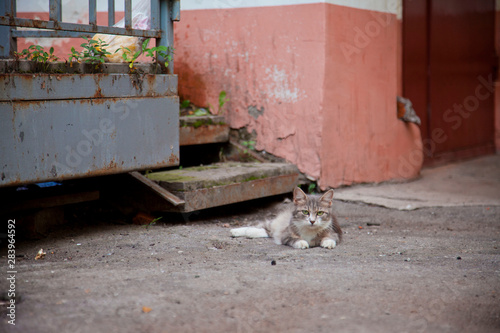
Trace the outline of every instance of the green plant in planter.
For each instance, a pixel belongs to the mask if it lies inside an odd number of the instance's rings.
[[[168,67],[169,62],[173,61],[172,60],[172,54],[174,50],[173,48],[159,45],[161,46],[156,46],[152,48],[146,48],[144,52],[145,52],[146,56],[151,57],[156,64],[158,64],[158,56],[159,56],[165,59],[165,68]],[[149,44],[149,39],[147,41]]]
[[[96,40],[91,39],[84,37],[87,42],[80,45],[84,50],[80,52],[76,51],[74,47],[71,48],[71,52],[69,55],[68,61],[72,64],[72,61],[75,60],[79,62],[91,63],[96,65],[95,69],[98,69],[99,65],[105,63],[107,55],[112,54],[105,48],[110,45],[104,41],[100,39],[96,41]]]
[[[54,49],[52,46],[47,53],[42,46],[38,45],[31,45],[26,49],[25,49],[20,52],[14,52],[17,59],[24,59],[33,61],[41,65],[40,70],[44,72],[48,72],[49,63],[52,61],[57,61],[58,57],[54,55]]]
[[[129,63],[129,67],[131,70],[135,70],[134,63],[142,53],[147,57],[151,57],[154,63],[158,66],[158,58],[159,56],[167,60],[165,62],[165,67],[168,67],[169,63],[172,59],[173,48],[164,46],[156,46],[151,48],[147,47],[149,46],[150,39],[148,37],[142,44],[140,50],[133,53],[129,48],[125,47],[120,48],[123,52],[122,56],[125,61]]]

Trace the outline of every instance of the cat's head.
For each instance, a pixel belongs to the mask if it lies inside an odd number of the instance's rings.
[[[293,201],[295,205],[295,210],[293,214],[294,223],[303,226],[325,227],[329,225],[332,220],[332,214],[333,190],[329,190],[321,196],[306,195],[298,186],[293,193]]]

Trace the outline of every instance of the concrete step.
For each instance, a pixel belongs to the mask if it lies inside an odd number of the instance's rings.
[[[248,163],[226,162],[197,167],[192,167],[174,170],[150,173],[145,176],[169,192],[181,199],[185,203],[175,206],[165,200],[160,210],[165,211],[189,212],[239,202],[275,195],[291,192],[297,186],[299,173],[295,165],[284,163]]]
[[[179,145],[182,146],[202,144],[228,142],[229,140],[229,126],[227,125],[223,116],[214,116],[204,116],[200,117],[186,116],[180,117],[179,138]]]

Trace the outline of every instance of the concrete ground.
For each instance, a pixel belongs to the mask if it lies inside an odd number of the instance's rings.
[[[129,224],[116,212],[96,205],[74,208],[67,224],[40,240],[16,242],[15,285],[16,301],[14,326],[8,324],[6,294],[1,309],[0,332],[330,332],[500,332],[500,204],[479,200],[449,207],[433,206],[410,210],[391,209],[361,202],[334,201],[336,212],[345,234],[344,242],[332,250],[317,248],[302,250],[276,245],[269,239],[243,239],[230,237],[229,228],[257,222],[274,214],[284,197],[275,197],[186,215],[168,215],[150,227]],[[0,287],[2,291],[9,291],[6,250],[2,248]],[[435,178],[454,188],[455,178],[449,178],[445,171]],[[480,193],[470,187],[479,184],[471,180],[463,192]],[[42,247],[47,254],[44,259],[34,260],[35,255]],[[442,192],[435,198],[448,197],[454,193]],[[427,170],[421,180],[426,181]]]
[[[500,155],[490,155],[463,162],[449,164],[442,166],[422,170],[420,179],[402,184],[394,184],[386,183],[374,185],[364,185],[338,189],[335,197],[341,200],[367,203],[402,210],[410,210],[427,207],[448,207],[500,205]]]

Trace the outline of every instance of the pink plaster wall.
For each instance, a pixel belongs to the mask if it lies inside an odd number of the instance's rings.
[[[244,128],[257,134],[257,148],[285,158],[298,166],[301,171],[318,180],[322,189],[360,182],[377,182],[392,179],[410,178],[418,175],[422,160],[419,128],[396,119],[396,96],[401,90],[401,23],[392,15],[323,3],[318,4],[252,8],[182,11],[182,20],[175,25],[176,49],[175,63],[181,97],[202,105],[216,105],[219,92],[225,89],[231,99],[227,106],[227,118],[232,128]],[[369,29],[370,39],[367,45],[356,39],[357,29]],[[359,46],[349,58],[341,44]],[[262,114],[249,115],[249,107],[263,110]]]
[[[420,131],[417,125],[404,123],[396,118],[396,96],[401,90],[401,23],[395,15],[337,6],[327,6],[327,49],[323,131],[322,142],[321,187],[336,186],[364,182],[378,182],[390,179],[405,179],[417,176],[422,164],[422,157]]]
[[[324,79],[325,53],[325,27],[324,4],[213,10],[196,10],[182,12],[182,20],[175,25],[175,43],[176,47],[175,70],[179,77],[179,90],[181,97],[202,105],[217,105],[218,92],[225,90],[231,100],[227,105],[227,119],[233,128],[246,127],[249,132],[255,131],[257,135],[257,148],[285,158],[298,165],[301,171],[317,178],[320,174],[322,83]],[[249,107],[262,111],[262,115],[249,115]]]

